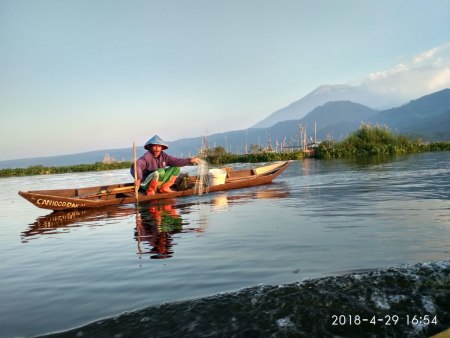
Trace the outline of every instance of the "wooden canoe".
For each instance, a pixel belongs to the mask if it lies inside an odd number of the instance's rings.
[[[31,191],[19,191],[18,194],[39,208],[53,210],[62,210],[95,208],[112,205],[136,203],[136,197],[134,193],[134,187],[133,182],[129,183],[69,189],[37,190]],[[283,161],[253,169],[235,170],[226,167],[227,174],[224,184],[213,185],[204,187],[204,192],[213,192],[257,186],[271,183],[272,181],[288,167],[291,161]],[[140,202],[194,195],[198,193],[198,177],[194,176],[189,177],[192,183],[197,184],[194,188],[182,191],[176,191],[169,193],[158,193],[154,195],[148,196],[141,194],[138,196]]]

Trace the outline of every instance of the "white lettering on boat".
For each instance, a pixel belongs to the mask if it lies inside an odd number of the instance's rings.
[[[65,207],[72,208],[76,208],[80,205],[75,203],[70,202],[62,201],[51,200],[39,198],[36,202],[39,205],[52,206]]]

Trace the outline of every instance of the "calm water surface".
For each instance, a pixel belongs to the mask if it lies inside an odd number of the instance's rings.
[[[273,184],[249,189],[170,200],[159,204],[141,204],[138,211],[131,205],[88,211],[53,213],[35,207],[17,195],[17,190],[74,187],[130,181],[128,170],[104,172],[1,179],[0,278],[0,337],[30,336],[72,328],[92,321],[155,304],[200,297],[257,285],[289,283],[306,279],[406,264],[450,259],[450,153],[444,152],[396,157],[383,160],[359,161],[337,160],[324,161],[308,160],[294,162]]]

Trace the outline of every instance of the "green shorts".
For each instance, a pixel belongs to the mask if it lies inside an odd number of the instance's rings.
[[[147,176],[145,180],[141,184],[140,188],[144,190],[145,191],[147,190],[149,186],[151,181],[155,178],[157,178],[158,182],[163,184],[163,183],[167,182],[174,176],[178,176],[180,172],[181,171],[179,167],[169,167],[167,168],[160,168],[154,171]]]

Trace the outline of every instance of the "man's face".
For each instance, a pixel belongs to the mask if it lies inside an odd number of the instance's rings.
[[[156,157],[158,157],[160,154],[162,150],[162,146],[160,145],[151,145],[150,150],[152,154]]]

